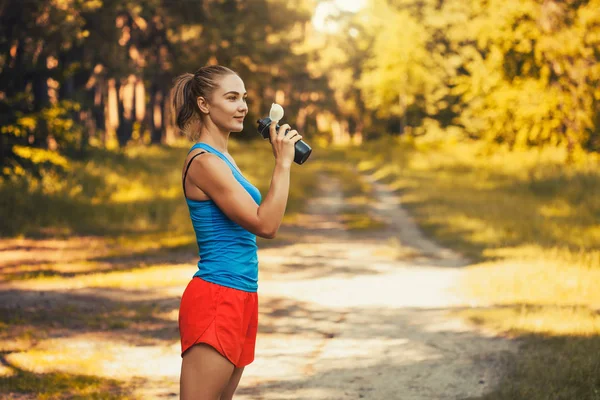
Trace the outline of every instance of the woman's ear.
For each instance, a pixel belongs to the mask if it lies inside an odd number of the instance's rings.
[[[209,114],[209,105],[205,98],[200,96],[200,97],[197,98],[197,104],[200,111],[205,114]]]

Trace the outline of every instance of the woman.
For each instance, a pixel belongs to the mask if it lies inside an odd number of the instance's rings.
[[[183,293],[179,313],[179,323],[182,351],[182,367],[180,381],[181,400],[221,400],[232,399],[245,366],[253,361],[258,315],[257,286],[258,269],[256,235],[266,238],[275,238],[283,217],[288,197],[291,165],[294,155],[294,144],[302,138],[294,129],[285,134],[290,125],[285,124],[276,132],[277,121],[271,124],[270,139],[276,161],[270,187],[263,201],[259,192],[242,174],[227,151],[230,132],[242,132],[244,118],[248,111],[244,83],[236,73],[224,66],[208,66],[199,69],[195,74],[183,74],[176,79],[173,94],[177,125],[195,143],[188,154],[182,171],[183,189],[198,243],[200,259],[197,271]]]

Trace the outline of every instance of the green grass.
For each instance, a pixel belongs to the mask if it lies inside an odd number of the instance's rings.
[[[600,313],[600,165],[598,156],[578,154],[574,163],[566,164],[566,153],[563,149],[526,150],[509,152],[502,148],[454,141],[428,142],[426,138],[414,140],[389,138],[340,152],[363,171],[372,174],[400,194],[403,202],[426,232],[439,242],[462,253],[471,261],[459,291],[486,306],[456,313],[472,323],[511,337],[519,338],[522,345],[518,354],[506,356],[507,374],[496,391],[483,399],[532,399],[600,399]]]
[[[557,337],[549,336],[525,335],[520,348],[520,354],[516,360],[514,356],[504,360],[509,367],[509,371],[495,391],[477,399],[484,400],[546,399],[559,400],[600,400],[600,363],[597,356],[600,351],[600,340],[596,337],[564,336]]]
[[[349,153],[363,171],[372,172],[379,180],[388,184],[403,195],[403,203],[417,218],[422,227],[439,241],[458,250],[475,261],[488,261],[512,256],[536,258],[546,253],[548,257],[589,268],[600,268],[600,197],[593,194],[600,193],[600,166],[593,156],[579,166],[568,166],[563,163],[564,153],[558,150],[512,152],[486,149],[474,144],[456,144],[442,148],[428,147],[404,143],[377,142],[366,145]]]
[[[187,208],[182,194],[181,169],[190,145],[186,144],[171,147],[159,146],[132,146],[120,151],[92,148],[88,158],[82,161],[71,160],[67,174],[62,175],[52,172],[45,172],[39,181],[25,175],[0,184],[0,218],[3,222],[0,235],[7,237],[22,235],[28,237],[68,237],[74,235],[100,235],[112,237],[128,235],[140,235],[191,232]],[[265,195],[268,189],[274,164],[270,146],[266,143],[257,141],[241,143],[231,140],[230,151],[246,177]],[[315,163],[308,163],[302,166],[294,165],[287,213],[292,214],[302,209],[304,200],[315,186]]]
[[[120,152],[93,148],[88,159],[81,161],[71,161],[68,172],[61,176],[54,173],[45,173],[39,181],[23,177],[12,182],[6,182],[0,186],[2,202],[1,218],[8,223],[2,227],[2,235],[49,236],[68,236],[74,234],[122,234],[128,232],[136,233],[175,228],[185,220],[180,215],[186,210],[177,181],[179,177],[179,168],[186,149],[180,148],[148,147],[132,147]]]
[[[34,393],[37,399],[43,400],[58,399],[80,400],[87,399],[94,399],[113,400],[121,399],[125,400],[133,398],[129,389],[125,388],[123,384],[117,380],[111,379],[104,379],[92,376],[84,375],[78,375],[63,373],[33,373],[18,368],[10,367],[11,375],[7,376],[0,376],[0,393],[10,393],[14,394],[27,393]]]

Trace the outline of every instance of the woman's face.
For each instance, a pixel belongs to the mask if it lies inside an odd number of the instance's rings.
[[[239,76],[230,74],[222,77],[217,87],[212,94],[209,105],[209,116],[214,123],[223,131],[232,132],[239,132],[243,130],[243,122],[248,110],[246,99],[247,95],[243,81]]]

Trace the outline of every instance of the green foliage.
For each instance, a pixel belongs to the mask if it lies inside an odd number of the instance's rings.
[[[379,116],[386,117],[405,114],[408,105],[418,103],[420,107],[434,114],[436,110],[430,109],[435,103],[428,105],[424,96],[436,94],[436,100],[440,97],[439,89],[443,84],[444,75],[438,74],[431,74],[430,71],[438,66],[436,58],[431,56],[428,46],[431,34],[427,26],[421,22],[407,10],[397,10],[383,2],[376,2],[371,11],[371,18],[376,21],[372,29],[377,31],[372,51],[372,57],[365,61],[364,70],[360,80],[367,107],[376,110]]]
[[[427,119],[437,120],[443,128],[450,125],[458,126],[469,137],[493,143],[504,143],[513,148],[536,146],[565,146],[572,153],[580,148],[597,152],[600,148],[600,51],[600,37],[597,33],[600,25],[600,5],[599,1],[479,0],[427,0],[423,1],[409,0],[379,1],[373,0],[352,21],[359,29],[362,39],[350,38],[339,39],[354,42],[362,40],[370,44],[368,51],[360,53],[360,77],[351,85],[360,90],[360,97],[367,111],[391,122],[398,120],[414,134],[428,133],[423,127]],[[342,73],[347,69],[333,65],[332,76]]]
[[[6,159],[0,175],[10,179],[10,175],[22,176],[29,171],[33,177],[39,178],[43,170],[61,171],[66,172],[69,165],[68,161],[61,152],[56,151],[57,147],[64,152],[74,150],[79,143],[82,127],[73,120],[73,113],[80,109],[79,104],[69,101],[62,101],[55,105],[50,105],[37,112],[29,113],[15,112],[15,122],[1,127],[0,131],[10,146],[4,155]],[[47,149],[47,132],[51,132],[51,136],[54,149]]]
[[[461,65],[465,72],[455,78],[456,86],[466,103],[460,120],[470,135],[492,141],[508,143],[512,147],[524,147],[547,144],[568,146],[572,150],[577,147],[587,147],[594,151],[592,137],[599,134],[600,128],[594,120],[598,110],[598,96],[597,89],[600,77],[598,39],[594,33],[600,21],[598,2],[540,2],[531,0],[522,2],[491,1],[469,22],[472,36],[461,38],[466,46],[472,47]]]
[[[266,113],[278,89],[286,92],[286,114],[295,116],[309,93],[325,100],[327,89],[324,80],[311,77],[306,68],[307,54],[299,51],[314,4],[312,0],[281,1],[277,0],[260,0],[249,3],[234,1],[202,1],[195,4],[182,0],[136,0],[123,3],[114,1],[30,0],[25,8],[14,0],[10,0],[0,11],[0,167],[5,176],[24,170],[36,173],[35,165],[24,162],[13,150],[13,146],[29,146],[63,153],[77,151],[83,156],[89,141],[107,146],[114,142],[124,147],[132,139],[146,143],[145,137],[150,131],[152,143],[163,143],[168,127],[173,125],[167,110],[173,77],[184,72],[192,72],[204,65],[218,63],[235,69],[245,81],[250,97],[250,122]],[[131,81],[143,82],[145,93],[144,102],[133,102],[135,110],[127,109],[125,102],[139,94],[132,95]],[[145,107],[145,116],[142,120],[139,107]]]
[[[60,102],[56,105],[48,107],[41,111],[40,116],[48,131],[52,133],[53,138],[61,149],[68,149],[76,144],[81,136],[82,127],[76,123],[73,117],[73,113],[79,112],[81,108],[79,104],[71,101],[66,100]]]

